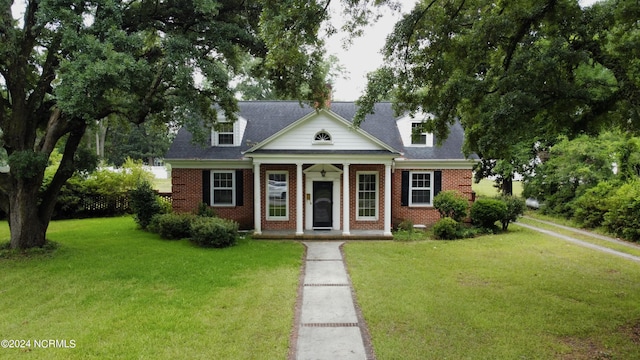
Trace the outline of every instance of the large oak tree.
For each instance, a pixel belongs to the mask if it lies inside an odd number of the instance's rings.
[[[150,120],[175,121],[198,130],[203,121],[210,123],[216,120],[216,111],[221,111],[231,118],[238,108],[228,81],[237,73],[242,59],[248,55],[260,59],[262,66],[261,76],[267,78],[277,91],[290,97],[322,105],[327,94],[321,65],[324,52],[318,29],[327,18],[329,1],[211,0],[28,0],[24,2],[24,16],[15,19],[12,10],[13,0],[0,0],[0,127],[2,131],[2,145],[7,153],[11,172],[0,174],[0,207],[8,213],[12,248],[26,248],[44,245],[46,232],[59,190],[75,171],[84,166],[78,146],[89,125],[109,116],[117,116],[137,124]],[[59,168],[49,185],[41,189],[45,167],[54,148],[61,148],[63,155]],[[366,18],[366,0],[341,0],[355,16],[355,23]]]
[[[398,111],[420,111],[434,114],[436,118],[423,124],[426,130],[435,132],[440,142],[447,137],[449,125],[460,120],[466,132],[465,152],[478,154],[483,161],[479,165],[480,174],[497,173],[509,182],[512,171],[528,166],[534,157],[561,134],[571,137],[584,133],[596,133],[603,127],[617,126],[627,131],[640,131],[640,2],[633,0],[607,0],[583,9],[577,0],[422,0],[397,23],[384,48],[387,64],[370,74],[366,94],[358,100],[362,107],[357,119],[362,119],[378,99],[392,98]]]

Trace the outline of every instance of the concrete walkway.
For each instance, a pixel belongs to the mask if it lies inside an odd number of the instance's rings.
[[[297,329],[296,345],[291,358],[296,359],[332,359],[356,359],[361,360],[374,358],[372,352],[365,325],[361,315],[355,306],[351,283],[347,273],[340,248],[343,242],[329,241],[320,242],[304,242],[307,251],[302,289],[298,299]]]
[[[640,262],[640,257],[622,252],[606,247],[594,244],[549,230],[540,228],[530,225],[516,222],[515,225],[523,227],[561,239],[574,244],[603,252],[637,262]],[[594,236],[594,234],[588,234],[584,231],[577,229],[561,226],[551,223],[547,224],[560,227],[566,230],[569,230],[577,232],[603,240],[603,236]],[[607,238],[610,242],[623,243],[619,240],[610,238]],[[627,244],[621,244],[627,246]]]

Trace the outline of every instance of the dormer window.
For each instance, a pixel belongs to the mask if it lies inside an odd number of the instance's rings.
[[[411,125],[411,145],[420,145],[429,147],[433,146],[433,134],[424,131],[422,122],[412,122]]]
[[[218,145],[234,145],[234,128],[233,123],[223,123],[219,125],[217,133],[218,137]]]
[[[314,139],[314,143],[319,144],[331,144],[332,140],[331,136],[327,131],[323,130],[315,134]]]

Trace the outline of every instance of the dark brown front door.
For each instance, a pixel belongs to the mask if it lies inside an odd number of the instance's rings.
[[[333,182],[327,181],[313,181],[313,228],[332,228],[332,209],[333,187]]]

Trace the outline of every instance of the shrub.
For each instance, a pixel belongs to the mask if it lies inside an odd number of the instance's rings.
[[[141,181],[136,187],[130,191],[130,196],[131,206],[134,213],[135,221],[139,224],[141,228],[146,229],[150,223],[153,216],[159,214],[161,210],[156,194],[150,183],[146,181]]]
[[[640,205],[640,179],[636,181],[624,184],[610,197],[608,202],[609,206],[609,210],[604,216],[604,220],[603,225],[611,232],[619,236],[632,241],[640,241]]]
[[[518,218],[524,214],[525,206],[525,202],[521,199],[516,197],[510,196],[504,196],[498,199],[505,203],[506,207],[506,212],[504,216],[501,220],[502,226],[502,230],[507,230],[510,222],[515,222]]]
[[[471,207],[470,212],[471,221],[475,225],[488,229],[495,230],[495,223],[505,218],[507,211],[507,205],[502,201],[498,199],[488,198],[482,198],[475,201]]]
[[[206,217],[215,217],[215,211],[210,206],[205,203],[201,202],[202,203],[199,203],[198,207],[195,213],[197,216]]]
[[[191,240],[198,245],[204,247],[212,247],[221,248],[231,246],[235,244],[237,240],[238,223],[234,221],[219,218],[203,217],[197,217],[191,224]]]
[[[410,220],[404,220],[398,225],[397,229],[401,231],[408,231],[410,232],[414,230],[414,225],[412,221]]]
[[[605,215],[609,210],[608,199],[615,190],[616,188],[613,182],[607,181],[603,181],[594,187],[589,189],[573,203],[574,208],[574,220],[583,227],[594,228],[601,226],[604,223]]]
[[[432,230],[434,234],[438,239],[451,240],[459,238],[460,232],[460,224],[455,220],[449,217],[444,217],[437,222],[433,225]]]
[[[458,222],[463,221],[467,214],[469,206],[468,200],[459,192],[455,190],[449,190],[447,191],[441,191],[434,197],[433,202],[434,207],[438,210],[441,218],[449,217]]]
[[[197,217],[192,214],[186,214],[168,213],[166,214],[158,214],[153,217],[148,227],[150,231],[158,233],[163,239],[179,239],[191,237],[191,222]]]

